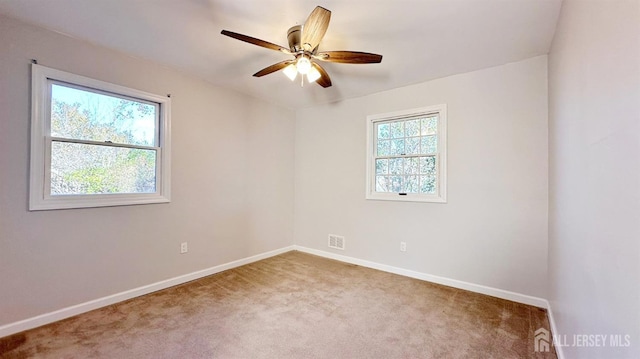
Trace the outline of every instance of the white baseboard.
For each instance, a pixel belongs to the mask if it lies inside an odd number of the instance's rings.
[[[348,263],[409,277],[457,288],[479,293],[512,301],[525,304],[547,309],[549,305],[545,299],[481,285],[439,276],[414,271],[391,266],[355,258],[296,245],[293,245],[294,249],[303,252]]]
[[[563,351],[562,343],[558,342],[560,337],[559,332],[557,329],[550,302],[547,302],[547,313],[549,321],[555,349],[558,359],[564,359],[565,357]]]
[[[194,280],[230,269],[254,262],[293,250],[295,246],[288,246],[279,249],[263,253],[205,269],[147,285],[111,295],[61,309],[16,322],[0,326],[0,338],[44,325],[116,303],[164,289]]]

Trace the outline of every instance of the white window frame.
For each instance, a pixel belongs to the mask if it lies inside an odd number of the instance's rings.
[[[367,116],[367,130],[366,151],[367,155],[366,166],[366,199],[371,200],[380,200],[414,202],[422,202],[443,203],[447,203],[447,108],[446,104],[441,104],[432,106]],[[429,116],[434,114],[438,114],[438,143],[436,157],[436,194],[410,193],[403,194],[387,192],[376,192],[376,176],[375,157],[377,146],[377,134],[375,133],[376,123],[397,120],[407,119],[417,117]]]
[[[171,145],[170,134],[170,111],[171,102],[169,97],[157,95],[50,68],[32,63],[31,149],[30,158],[30,178],[29,211],[44,210],[96,207],[132,205],[170,202]],[[51,159],[51,82],[61,82],[106,93],[138,99],[159,105],[158,142],[152,149],[156,150],[156,193],[70,195],[51,195],[50,173]],[[82,143],[89,143],[93,141],[72,141]]]

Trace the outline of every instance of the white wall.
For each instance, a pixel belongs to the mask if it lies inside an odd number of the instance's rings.
[[[559,335],[566,336],[570,346],[576,334],[631,335],[632,348],[593,348],[563,347],[566,358],[640,358],[640,1],[569,1],[564,2],[549,58],[550,126],[550,205],[549,295]]]
[[[212,85],[147,61],[134,58],[0,16],[0,326],[51,311],[267,251],[291,245],[293,241],[293,162],[295,113]],[[33,57],[43,65],[154,93],[172,95],[172,200],[171,204],[31,212],[27,212],[29,140],[30,62]],[[179,255],[179,247],[181,241],[189,241],[189,254]]]
[[[436,80],[334,104],[297,111],[295,150],[295,222],[294,237],[297,245],[322,250],[379,263],[539,297],[546,297],[548,180],[547,161],[547,57],[541,56],[524,61]],[[365,201],[366,115],[434,105],[448,104],[448,204]],[[338,251],[327,248],[328,233],[346,236],[346,251]],[[399,241],[407,241],[407,253],[399,252]]]

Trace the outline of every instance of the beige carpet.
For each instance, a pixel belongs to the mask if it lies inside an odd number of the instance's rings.
[[[278,256],[94,311],[29,331],[0,339],[0,358],[501,358],[556,358],[555,353],[534,353],[534,331],[540,327],[549,328],[546,312],[542,309],[322,258],[298,252],[289,252]]]

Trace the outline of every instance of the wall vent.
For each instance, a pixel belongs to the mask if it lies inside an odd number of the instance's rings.
[[[335,235],[331,234],[329,234],[328,239],[328,247],[336,249],[344,250],[345,248],[345,238],[342,236]]]

